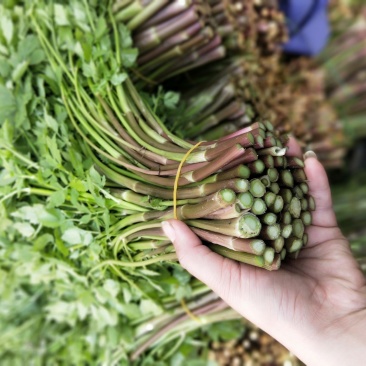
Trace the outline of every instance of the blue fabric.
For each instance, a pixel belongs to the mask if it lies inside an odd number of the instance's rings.
[[[312,56],[318,54],[324,47],[327,43],[330,31],[327,12],[328,0],[280,0],[280,8],[285,13],[290,36],[290,40],[284,46],[284,51],[290,53],[307,55]]]

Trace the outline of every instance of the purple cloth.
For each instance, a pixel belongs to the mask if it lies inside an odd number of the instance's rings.
[[[327,42],[330,32],[327,12],[328,0],[280,0],[280,8],[285,13],[287,20],[287,24],[289,29],[290,39],[284,46],[284,51],[290,53],[307,55],[312,56],[317,54],[323,49]]]

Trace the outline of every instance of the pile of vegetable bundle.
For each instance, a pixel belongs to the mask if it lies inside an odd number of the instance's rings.
[[[225,1],[215,0],[207,2],[197,1],[168,2],[160,1],[116,1],[113,8],[117,22],[125,22],[128,29],[132,30],[134,43],[138,50],[137,67],[132,68],[134,81],[140,80],[138,85],[151,88],[164,81],[172,88],[184,93],[180,104],[182,110],[199,96],[205,99],[198,110],[182,113],[181,121],[175,115],[168,125],[185,138],[197,138],[198,134],[204,139],[218,138],[260,118],[269,119],[280,132],[292,132],[305,145],[310,142],[324,164],[330,168],[342,165],[345,152],[341,127],[332,106],[326,101],[325,86],[317,81],[321,73],[309,59],[284,60],[280,47],[287,39],[285,19],[276,1]],[[218,72],[224,76],[222,82],[215,82]],[[213,105],[206,107],[216,97],[222,97]],[[193,130],[186,129],[187,124],[194,125],[198,121]],[[232,103],[225,104],[230,96]],[[199,66],[208,65],[208,69]]]
[[[186,358],[197,356],[197,340],[184,336],[191,330],[214,333],[212,323],[226,319],[236,319],[238,315],[212,294],[208,288],[189,276],[177,263],[172,247],[160,230],[161,221],[173,216],[176,205],[178,217],[185,220],[217,252],[244,262],[269,269],[277,269],[287,251],[295,257],[306,242],[304,227],[310,223],[314,200],[309,196],[302,160],[285,156],[287,139],[257,112],[228,136],[209,139],[188,154],[180,175],[177,169],[195,143],[174,135],[165,125],[168,115],[183,113],[174,92],[146,92],[152,73],[142,74],[143,62],[139,65],[138,37],[142,41],[147,19],[129,33],[129,19],[122,21],[105,5],[71,0],[61,3],[30,0],[15,6],[11,2],[0,6],[0,178],[0,330],[0,356],[4,365],[28,363],[125,364],[164,365],[168,362],[187,362]],[[261,25],[259,30],[264,34],[251,43],[260,50],[248,57],[249,64],[254,65],[260,56],[270,64],[278,55],[275,45],[283,33],[273,31],[274,27]],[[168,78],[197,65],[193,55],[198,49],[190,47],[185,56],[193,62],[184,67],[160,49],[161,54],[158,77]],[[250,19],[260,16],[270,22],[281,18],[270,4],[256,1]],[[118,4],[143,5],[131,19],[149,8],[149,4],[168,4],[163,1],[120,1]],[[240,50],[222,31],[218,34],[227,50]],[[221,22],[219,2],[210,2],[215,22]],[[202,27],[215,29],[205,16],[197,21]],[[256,28],[247,28],[248,43],[257,35]],[[182,304],[192,310],[203,322],[196,321]],[[195,1],[190,9],[201,9],[201,2]],[[176,177],[178,185],[176,202],[173,195]],[[204,41],[212,46],[215,36]],[[231,106],[228,98],[220,107]],[[181,65],[171,73],[170,65]],[[143,353],[152,345],[151,353]],[[234,112],[231,117],[242,118]]]
[[[366,131],[364,121],[366,113],[366,71],[365,73],[366,65],[365,59],[366,51],[366,8],[364,7],[342,33],[335,37],[322,55],[319,61],[325,75],[325,84],[328,97],[330,101],[335,107],[342,121],[347,137],[346,142],[348,146],[352,146],[355,140],[362,138],[366,136]],[[335,6],[332,13],[339,13],[339,6]],[[334,24],[342,23],[340,19]]]
[[[303,146],[315,150],[320,160],[328,167],[336,167],[342,165],[345,152],[345,138],[343,133],[342,126],[334,109],[327,99],[325,91],[324,74],[314,61],[304,58],[298,58],[290,60],[281,59],[279,54],[274,54],[266,57],[252,54],[250,56],[229,58],[223,62],[192,73],[187,81],[189,87],[183,91],[179,107],[183,112],[177,117],[173,115],[168,121],[172,129],[182,136],[200,139],[216,139],[249,125],[260,118],[264,118],[272,121],[275,128],[282,133],[292,132]],[[217,82],[212,84],[212,78],[216,78]]]
[[[238,339],[230,339],[226,341],[216,341],[212,342],[208,359],[217,362],[218,366],[263,365],[279,366],[284,364],[288,364],[294,366],[300,366],[301,362],[290,352],[283,346],[267,334],[254,326],[248,324],[248,325],[244,330],[243,335]]]
[[[172,77],[223,58],[228,54],[238,53],[258,46],[262,53],[270,53],[278,49],[279,45],[286,40],[287,34],[283,15],[272,1],[250,1],[244,2],[235,0],[231,1],[216,0],[208,1],[191,0],[181,1],[116,1],[113,6],[116,22],[124,22],[128,30],[132,31],[134,44],[139,50],[137,61],[138,67],[133,70],[136,77],[140,78],[143,83],[153,86]]]
[[[66,4],[26,1],[24,6],[1,5],[0,144],[1,171],[0,202],[0,278],[0,352],[3,365],[33,363],[129,363],[130,355],[154,343],[153,351],[135,361],[155,364],[182,332],[173,326],[175,317],[185,320],[180,328],[183,332],[201,328],[204,333],[212,322],[238,317],[232,310],[223,309],[222,302],[208,297],[209,289],[189,276],[174,260],[163,262],[158,250],[171,250],[158,239],[125,241],[126,230],[142,226],[130,222],[152,215],[157,223],[170,215],[173,207],[173,190],[174,172],[192,144],[171,134],[159,118],[175,106],[170,93],[149,94],[136,90],[129,77],[137,55],[128,31],[123,24],[117,24],[106,5],[91,5],[72,0]],[[233,218],[234,222],[244,222],[251,235],[276,238],[292,218],[290,212],[299,217],[302,208],[311,207],[312,200],[298,199],[307,189],[305,182],[281,191],[278,183],[292,186],[293,172],[302,181],[301,160],[279,156],[285,153],[282,140],[272,130],[271,123],[258,123],[236,137],[200,146],[189,155],[178,183],[178,215],[190,215],[193,221],[204,221],[195,216],[199,207],[218,209],[223,204],[229,207],[215,214],[221,225],[239,210],[243,218]],[[238,255],[259,265],[277,269],[282,236],[274,240],[277,246],[265,248],[263,239],[242,238],[230,243],[257,252]],[[206,324],[186,322],[189,317],[180,303],[183,297],[189,308],[206,316]],[[302,236],[301,217],[287,225],[287,234]],[[298,248],[302,241],[294,238],[287,243],[290,250]],[[196,352],[188,337],[180,339],[192,354]],[[237,156],[230,169],[226,156],[218,160],[228,149],[232,158]],[[146,343],[159,328],[165,330],[152,342]],[[199,166],[198,175],[189,175],[185,170]],[[241,205],[247,204],[248,213],[236,204],[237,194]],[[168,253],[164,259],[174,259],[174,254]],[[212,193],[212,201],[206,197],[207,190]],[[211,231],[196,227],[205,235]],[[192,178],[201,184],[186,182]],[[154,252],[156,243],[163,247]],[[175,356],[173,348],[167,358]],[[239,254],[218,246],[228,253]],[[159,325],[154,325],[153,319],[159,319]],[[291,197],[289,205],[282,201]],[[238,141],[249,147],[237,146]],[[219,173],[224,164],[228,169]],[[188,198],[182,197],[188,191]]]
[[[61,74],[53,71],[51,65],[56,66],[44,51],[37,30],[37,24],[47,23],[56,32],[52,35],[62,46],[62,56],[70,60],[78,60],[73,71],[79,66],[85,82],[94,80],[98,86],[117,81],[125,76],[111,67],[98,64],[98,70],[93,62],[101,57],[107,63],[115,55],[107,26],[107,9],[86,6],[78,1],[71,1],[66,5],[38,1],[36,9],[32,0],[23,6],[0,6],[0,218],[0,356],[2,365],[33,364],[77,364],[166,365],[172,362],[202,362],[202,354],[198,354],[197,340],[201,339],[201,345],[208,344],[208,332],[235,335],[241,333],[237,324],[223,323],[217,328],[212,323],[239,316],[234,311],[222,310],[219,304],[206,305],[210,301],[216,301],[206,286],[194,279],[175,262],[158,263],[137,269],[119,267],[113,264],[100,270],[94,270],[101,262],[114,258],[110,242],[114,234],[112,227],[129,214],[144,210],[139,206],[113,197],[104,177],[96,171],[92,157],[83,151],[80,136],[70,120],[61,93]],[[181,305],[182,298],[191,309],[208,305],[200,311],[211,310],[204,327],[184,323],[179,331],[174,326],[174,318],[187,316]],[[133,363],[130,358],[153,332],[171,323],[169,330],[155,339],[151,352],[142,354]],[[121,26],[123,37],[121,57],[127,66],[132,52],[129,35]],[[91,39],[99,39],[100,51],[91,53],[87,43]],[[184,335],[192,329],[198,329],[199,334],[191,337]],[[86,59],[79,60],[81,52]],[[154,95],[149,100],[154,105]],[[205,302],[198,300],[205,295]]]
[[[123,68],[118,48],[120,33],[115,29],[113,40],[117,48],[108,61],[102,58],[94,60],[94,66],[97,70],[106,65],[120,75],[117,82],[106,80],[103,86],[94,83],[92,78],[81,74],[75,66],[84,61],[83,57],[63,58],[62,49],[48,34],[49,30],[34,16],[33,21],[55,74],[60,76],[61,96],[73,125],[85,144],[80,143],[87,155],[91,156],[97,169],[111,182],[111,194],[122,202],[130,214],[111,228],[110,235],[114,235],[113,248],[116,260],[128,257],[132,260],[130,250],[138,252],[133,261],[119,264],[132,267],[143,266],[165,259],[176,259],[175,254],[156,255],[173,249],[164,236],[160,227],[162,221],[175,216],[186,221],[202,239],[209,241],[212,250],[239,261],[269,269],[278,269],[286,251],[290,253],[298,252],[306,242],[305,226],[311,225],[311,210],[315,209],[315,202],[309,195],[302,160],[294,157],[286,157],[286,137],[279,136],[269,122],[257,122],[219,140],[207,141],[196,147],[172,134],[140,95]],[[98,39],[91,39],[90,49],[98,50],[101,46]],[[155,256],[147,261],[138,260],[147,256]]]

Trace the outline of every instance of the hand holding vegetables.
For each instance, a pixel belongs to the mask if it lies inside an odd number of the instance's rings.
[[[173,241],[181,264],[195,276],[207,284],[225,301],[241,314],[278,340],[308,365],[343,365],[362,364],[366,355],[364,340],[366,333],[366,281],[351,253],[348,243],[339,230],[332,207],[331,197],[326,173],[312,153],[306,160],[305,170],[309,180],[310,193],[314,196],[318,208],[313,213],[313,225],[308,228],[309,242],[301,252],[297,260],[285,263],[279,272],[270,273],[223,258],[202,245],[199,239],[182,222],[171,220],[163,224],[164,231]]]

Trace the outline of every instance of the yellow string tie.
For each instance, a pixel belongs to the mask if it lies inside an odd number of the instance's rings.
[[[202,142],[203,141],[199,142],[195,145],[189,150],[187,152],[184,156],[179,165],[174,183],[173,198],[174,218],[178,220],[177,211],[177,196],[178,184],[181,173],[182,168],[185,162],[188,157],[192,152],[194,150],[199,146],[200,146]],[[199,323],[203,323],[203,321],[192,313],[188,307],[184,299],[181,300],[181,305],[186,314],[194,321]]]
[[[191,312],[191,311],[188,307],[184,299],[181,300],[181,305],[183,309],[190,318],[196,322],[202,324],[204,323],[204,321]]]
[[[187,152],[184,156],[179,165],[176,176],[174,184],[173,197],[174,218],[177,219],[178,219],[177,214],[177,196],[178,184],[181,172],[183,165],[188,157],[191,153],[194,150],[199,146],[200,146],[202,142],[203,141],[199,142],[195,145],[189,150]]]
[[[149,84],[153,86],[157,85],[158,83],[156,81],[152,80],[145,76],[140,72],[136,69],[132,69],[133,72],[140,78]]]

